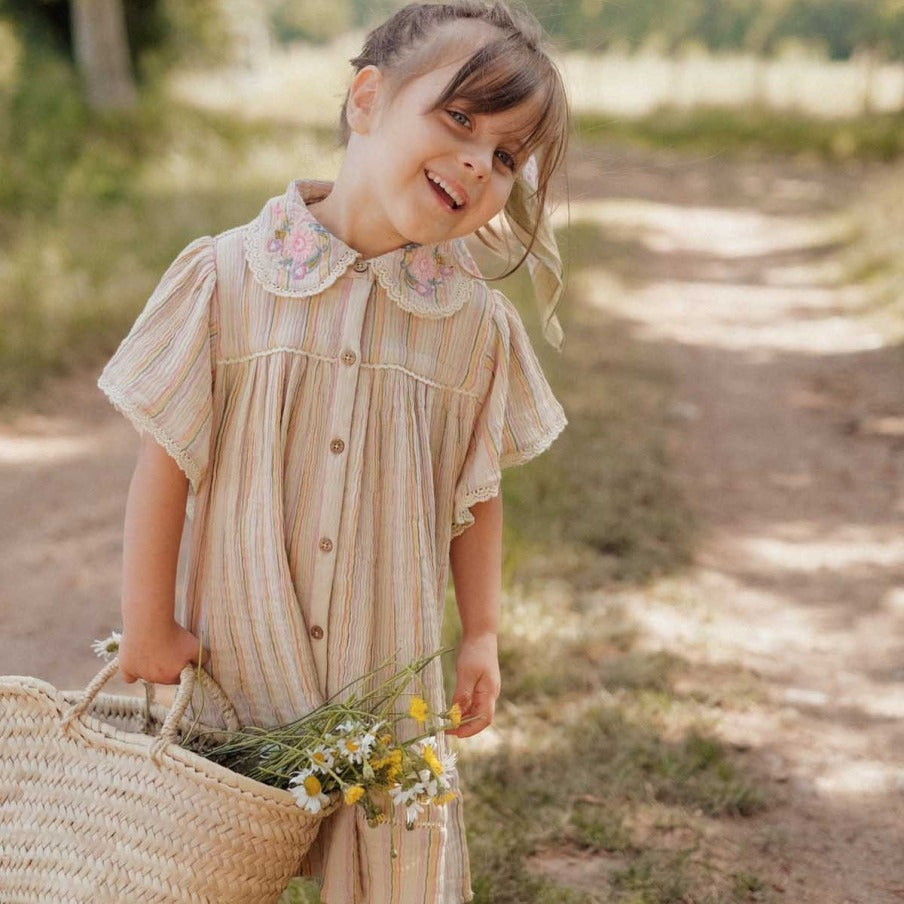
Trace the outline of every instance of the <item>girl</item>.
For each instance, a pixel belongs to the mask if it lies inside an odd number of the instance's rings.
[[[121,661],[123,679],[175,683],[183,666],[200,658],[231,699],[243,724],[272,725],[296,719],[395,652],[400,665],[439,647],[448,570],[450,566],[462,625],[453,699],[470,722],[456,732],[464,738],[491,724],[501,685],[497,649],[501,531],[500,470],[543,452],[566,424],[512,304],[482,279],[462,240],[502,212],[524,247],[541,299],[546,337],[558,347],[562,338],[553,312],[561,286],[554,242],[542,214],[548,181],[564,156],[568,114],[560,76],[540,45],[539,28],[505,6],[468,0],[457,4],[411,4],[369,34],[341,113],[347,152],[335,183],[295,180],[247,225],[193,241],[176,258],[97,383],[141,433],[140,450],[125,509]],[[359,807],[344,807],[325,820],[298,872],[321,877],[325,904],[453,904],[473,898],[460,796],[450,804],[429,808],[416,831],[405,831],[403,810],[394,823],[369,828]],[[435,659],[424,676],[431,707],[446,710],[440,661]],[[190,517],[185,585],[175,594],[176,567],[186,508]],[[536,188],[527,185],[536,160]]]

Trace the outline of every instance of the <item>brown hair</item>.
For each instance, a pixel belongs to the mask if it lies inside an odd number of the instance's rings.
[[[501,0],[491,3],[474,0],[461,0],[455,3],[410,3],[368,34],[360,55],[350,60],[356,72],[371,64],[382,70],[396,89],[430,70],[438,58],[435,32],[448,23],[464,20],[478,21],[496,28],[500,35],[487,41],[470,54],[436,100],[433,109],[437,109],[454,99],[465,104],[468,112],[483,114],[507,111],[531,99],[536,102],[535,119],[524,138],[523,156],[535,153],[538,166],[538,186],[533,204],[537,212],[534,223],[524,225],[531,238],[524,255],[511,272],[523,263],[531,249],[539,229],[550,180],[564,160],[570,129],[570,116],[562,77],[543,45],[543,32],[537,21],[524,10],[515,11]],[[344,102],[340,120],[340,139],[345,145],[350,134]],[[449,46],[461,45],[461,38],[454,28],[442,42]],[[487,226],[494,239],[499,236]],[[478,232],[484,244],[491,244]]]

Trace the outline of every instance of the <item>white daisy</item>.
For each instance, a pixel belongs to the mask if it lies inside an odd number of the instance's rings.
[[[312,769],[316,771],[325,771],[331,769],[335,764],[336,751],[332,748],[326,745],[320,745],[310,752],[313,763]]]
[[[421,788],[423,793],[431,797],[437,796],[440,792],[439,784],[436,777],[430,769],[424,769],[418,773],[420,780],[418,784]]]
[[[424,808],[420,802],[416,800],[406,806],[406,822],[410,823],[414,823],[422,813]]]
[[[456,767],[457,753],[454,751],[450,751],[441,755],[439,757],[443,767],[443,773],[447,774]]]
[[[424,792],[422,783],[417,783],[411,787],[406,789],[398,785],[390,789],[389,794],[396,806],[404,806],[406,813],[406,822],[410,824],[414,822],[422,812],[424,808],[418,797]]]
[[[357,734],[363,731],[366,726],[358,720],[352,719],[350,718],[336,726],[333,731],[338,735]]]
[[[318,813],[330,803],[327,795],[323,793],[320,781],[309,769],[291,776],[290,785],[294,786],[289,789],[295,798],[297,804],[311,813]]]
[[[95,640],[92,644],[92,648],[98,657],[102,658],[108,662],[112,657],[118,653],[122,635],[121,632],[113,631],[108,637],[101,640]]]
[[[339,740],[338,747],[340,754],[353,764],[361,764],[369,754],[376,740],[371,736],[366,735],[357,737],[352,735],[349,735]]]
[[[340,755],[353,764],[361,764],[369,756],[377,741],[375,732],[381,723],[367,731],[364,724],[355,720],[347,720],[336,728],[343,734],[336,740],[336,747]]]

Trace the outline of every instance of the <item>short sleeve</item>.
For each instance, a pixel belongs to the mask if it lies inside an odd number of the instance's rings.
[[[565,413],[549,386],[517,310],[500,292],[494,292],[493,324],[485,360],[490,373],[489,384],[477,417],[463,466],[456,482],[452,536],[457,536],[475,521],[469,507],[499,494],[502,469],[528,461],[546,450],[567,424]]]
[[[212,416],[213,346],[217,332],[212,314],[212,299],[216,286],[215,246],[213,238],[207,236],[194,240],[176,258],[165,273],[129,332],[103,370],[97,384],[115,407],[128,417],[136,429],[149,433],[176,461],[189,479],[192,493],[196,494],[207,471],[210,453]]]

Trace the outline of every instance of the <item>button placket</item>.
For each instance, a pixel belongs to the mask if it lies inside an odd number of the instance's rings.
[[[344,315],[341,350],[336,371],[327,447],[324,451],[327,459],[324,465],[324,489],[320,514],[318,538],[312,587],[310,635],[322,693],[328,697],[327,655],[329,636],[329,613],[336,567],[336,549],[344,500],[348,456],[343,454],[346,449],[346,440],[350,435],[355,396],[360,369],[360,344],[365,312],[373,283],[371,279],[355,277]],[[356,272],[368,271],[367,264],[359,260],[353,267]]]

